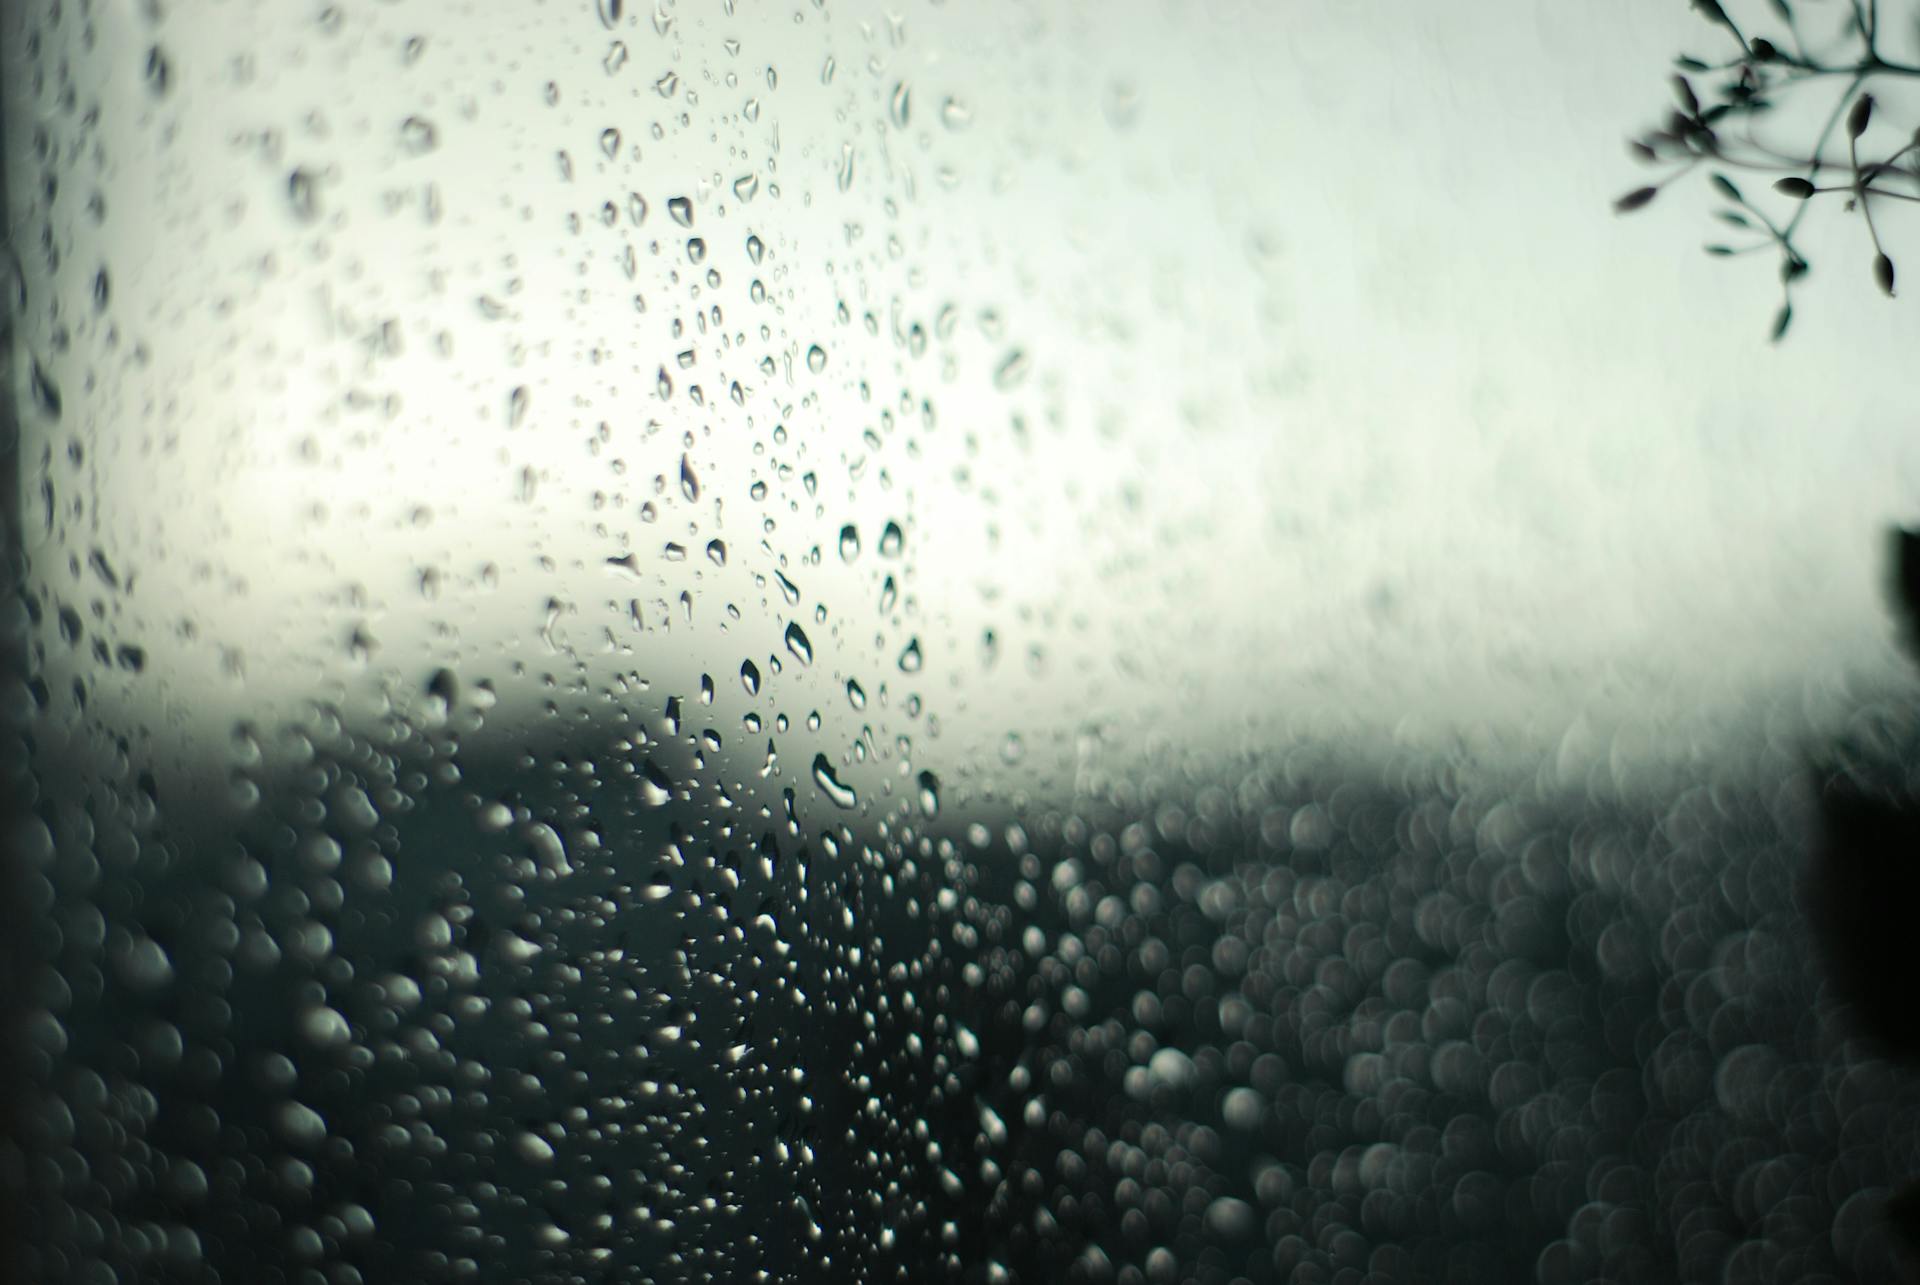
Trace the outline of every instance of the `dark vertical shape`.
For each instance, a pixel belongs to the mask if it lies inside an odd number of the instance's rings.
[[[1891,534],[1891,587],[1904,644],[1913,658],[1920,659],[1920,533],[1896,527]]]
[[[24,1210],[28,1201],[26,1127],[34,1087],[27,1082],[25,993],[31,970],[31,935],[19,825],[33,803],[28,758],[27,711],[17,698],[25,690],[28,676],[28,632],[24,601],[26,569],[21,506],[20,425],[15,398],[17,338],[13,296],[0,300],[0,695],[0,794],[0,1281],[26,1281]],[[19,27],[25,15],[15,8],[0,34],[0,211],[7,254],[12,255],[14,230],[4,153],[11,141],[4,76],[13,68]]]
[[[1809,913],[1822,945],[1835,993],[1849,1006],[1856,1029],[1894,1059],[1910,1063],[1920,1060],[1920,1008],[1912,1002],[1920,976],[1920,953],[1914,938],[1915,905],[1920,898],[1920,810],[1910,801],[1879,797],[1843,776],[1828,783],[1820,795],[1820,829],[1808,890]]]

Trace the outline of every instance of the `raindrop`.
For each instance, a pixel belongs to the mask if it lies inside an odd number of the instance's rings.
[[[943,104],[941,113],[943,125],[948,129],[956,132],[964,130],[972,124],[972,111],[960,98],[948,97]]]
[[[553,1163],[555,1156],[553,1148],[545,1139],[530,1131],[523,1131],[517,1135],[514,1141],[515,1152],[524,1163],[535,1165],[545,1165]],[[603,0],[603,13],[606,4],[609,0]],[[613,1],[617,10],[617,0]]]
[[[508,406],[508,428],[517,429],[523,425],[529,408],[530,394],[525,384],[514,387],[510,392]]]
[[[827,355],[823,348],[816,344],[809,347],[806,357],[808,369],[815,374],[819,374],[824,370],[827,363]]]
[[[687,250],[689,261],[696,265],[704,261],[706,254],[706,246],[704,240],[698,236],[688,239]]]
[[[432,123],[419,116],[409,116],[402,123],[400,130],[402,145],[410,154],[419,155],[432,151],[438,144],[437,129]]]
[[[715,686],[711,676],[703,673],[700,682],[700,700],[703,705],[709,706],[713,704],[715,696]]]
[[[63,400],[59,389],[36,357],[30,361],[30,388],[35,403],[44,415],[57,420],[62,416]]]
[[[810,642],[806,635],[797,622],[790,622],[785,629],[785,643],[789,652],[804,665],[811,665],[813,654]]]
[[[849,523],[841,528],[838,540],[839,555],[844,563],[851,563],[857,559],[861,549],[859,536],[855,526]]]
[[[867,700],[865,692],[857,680],[848,679],[846,685],[846,691],[851,706],[856,710],[864,709]]]
[[[615,159],[619,151],[621,140],[621,133],[617,128],[607,127],[601,132],[599,140],[601,152],[609,160]]]
[[[921,771],[918,776],[918,800],[922,813],[930,819],[937,815],[939,807],[938,789],[939,785],[937,778],[931,771]]]
[[[857,792],[850,786],[842,783],[837,777],[824,753],[815,755],[812,765],[812,774],[817,786],[835,805],[843,809],[852,809],[858,805]]]
[[[683,453],[680,464],[680,482],[682,493],[689,502],[697,502],[700,494],[700,485],[687,456]]]
[[[639,193],[630,191],[627,203],[627,211],[630,222],[637,227],[643,223],[648,209],[647,203]]]
[[[294,216],[302,221],[311,222],[318,216],[317,180],[311,172],[304,168],[296,168],[290,173],[287,186],[289,202]]]
[[[838,190],[843,193],[848,192],[853,184],[855,173],[855,160],[852,145],[843,143],[842,147],[840,167],[836,179]]]
[[[677,90],[679,83],[677,73],[669,71],[656,80],[654,88],[661,98],[671,98]]]
[[[732,186],[736,198],[743,204],[750,202],[757,194],[759,187],[759,178],[756,172],[740,176],[735,180]]]
[[[624,7],[624,0],[596,0],[596,7],[600,23],[608,30],[615,29],[622,19]]]
[[[1014,349],[1004,358],[996,369],[993,378],[996,388],[1006,391],[1016,387],[1025,380],[1029,367],[1029,361],[1024,350]]]
[[[627,63],[629,56],[628,50],[624,42],[616,40],[610,44],[609,48],[603,60],[603,68],[608,75],[617,74]]]
[[[649,808],[660,808],[672,801],[674,788],[670,777],[655,763],[650,760],[642,766],[637,787],[640,803]]]
[[[907,673],[915,673],[921,671],[923,660],[920,646],[917,637],[909,642],[898,658],[898,666],[901,671]]]
[[[709,541],[706,547],[707,556],[717,566],[725,566],[727,555],[726,547],[723,541],[717,538]]]
[[[904,80],[894,86],[890,100],[890,114],[895,127],[905,129],[909,123],[910,113],[910,88]]]
[[[904,540],[902,529],[895,522],[889,521],[885,526],[879,543],[878,550],[881,556],[889,558],[899,557],[902,552]]]
[[[675,223],[684,228],[691,228],[693,221],[693,211],[690,199],[685,196],[676,196],[669,199],[667,203],[668,212]]]
[[[762,261],[765,249],[763,241],[758,235],[749,235],[746,242],[746,248],[751,262],[757,265]]]
[[[743,687],[749,696],[758,696],[761,684],[761,677],[757,668],[751,660],[743,661],[740,671],[740,675]]]

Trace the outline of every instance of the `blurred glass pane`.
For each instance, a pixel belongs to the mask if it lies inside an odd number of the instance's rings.
[[[3,1153],[24,1280],[1323,1280],[1854,1279],[1892,1270],[1885,1198],[1916,1170],[1913,1088],[1823,990],[1796,890],[1817,816],[1810,755],[1904,791],[1910,685],[1883,600],[1885,534],[1920,484],[1903,372],[1912,330],[1880,318],[1856,224],[1821,225],[1790,344],[1764,346],[1778,280],[1695,252],[1703,188],[1616,221],[1608,203],[1636,180],[1617,140],[1662,112],[1673,54],[1732,55],[1695,12],[1321,4],[317,4],[22,1],[1,17],[9,332],[10,852],[18,1124]]]

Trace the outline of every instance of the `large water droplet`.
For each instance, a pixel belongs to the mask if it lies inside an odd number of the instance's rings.
[[[897,523],[890,521],[885,525],[878,547],[881,556],[891,558],[898,557],[902,552],[904,540],[903,532]]]
[[[827,355],[824,349],[817,344],[809,347],[806,357],[808,369],[813,373],[817,374],[823,371],[827,363]]]
[[[867,699],[864,690],[857,680],[848,679],[846,685],[847,696],[852,707],[857,710],[865,708]]]
[[[811,665],[813,654],[810,642],[806,635],[797,622],[790,622],[785,629],[785,642],[788,650],[804,665]]]
[[[663,769],[649,759],[642,767],[637,785],[637,793],[641,803],[648,808],[661,808],[673,800],[673,782]]]
[[[693,221],[693,211],[690,199],[685,196],[676,196],[669,199],[667,205],[669,213],[673,220],[682,227],[691,228]]]
[[[680,483],[683,494],[689,502],[698,501],[700,493],[700,484],[687,456],[683,454],[680,463]]]
[[[918,799],[921,810],[926,817],[932,818],[937,815],[939,807],[938,789],[939,785],[937,778],[931,771],[921,771],[918,776]]]
[[[752,661],[743,661],[740,671],[740,675],[743,686],[749,696],[756,696],[760,690],[761,678],[759,671]]]
[[[898,661],[898,666],[901,671],[907,673],[915,673],[921,671],[923,660],[919,642],[917,637],[909,642],[900,655]]]
[[[817,786],[835,805],[843,809],[852,809],[858,805],[858,796],[854,788],[842,783],[835,775],[825,753],[815,755],[812,766],[812,774]]]

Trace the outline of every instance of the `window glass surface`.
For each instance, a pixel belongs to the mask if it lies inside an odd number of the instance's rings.
[[[1795,212],[1762,171],[1730,206],[1699,168],[1623,218],[1615,198],[1684,166],[1639,167],[1620,142],[1667,126],[1675,54],[1712,61],[1683,91],[1715,92],[1781,10],[1756,2],[1722,24],[1685,5],[1003,3],[20,0],[0,13],[9,494],[6,1138],[0,1146],[19,1279],[50,1282],[780,1281],[1399,1282],[1887,1279],[1903,1262],[1898,1193],[1920,1173],[1914,1084],[1870,1019],[1903,954],[1825,971],[1815,923],[1881,924],[1914,753],[1887,533],[1916,507],[1912,315],[1842,191],[1808,200],[1788,333],[1769,342],[1784,283],[1757,212]],[[1764,140],[1829,131],[1856,86],[1791,70]],[[1889,69],[1857,145],[1896,154],[1920,112]],[[1848,4],[1802,0],[1808,44],[1844,50]],[[1916,234],[1909,206],[1870,198],[1889,263]],[[1912,22],[1887,3],[1880,54],[1920,61]]]

